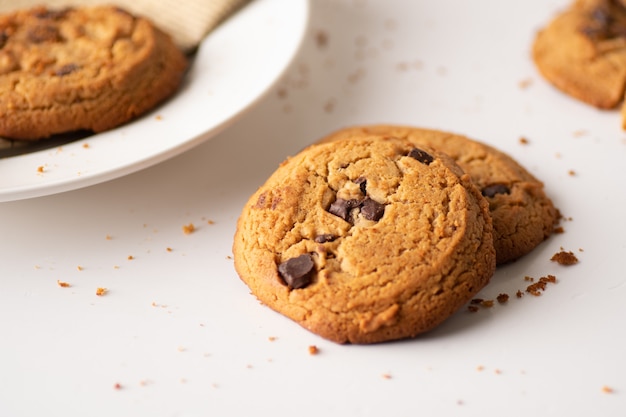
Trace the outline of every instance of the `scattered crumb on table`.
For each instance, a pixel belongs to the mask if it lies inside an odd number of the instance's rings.
[[[550,260],[558,263],[561,265],[567,265],[565,266],[572,265],[578,263],[578,258],[570,251],[565,251],[563,250],[559,252],[555,254],[554,254]]]
[[[602,388],[602,392],[605,393],[610,394],[614,392],[614,389],[609,386],[605,385]]]

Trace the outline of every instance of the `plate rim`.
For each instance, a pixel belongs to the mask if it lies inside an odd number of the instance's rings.
[[[263,99],[282,77],[294,60],[303,43],[310,19],[310,0],[256,0],[247,5],[234,16],[225,22],[202,41],[194,58],[202,61],[193,63],[190,72],[203,64],[207,50],[213,45],[212,40],[218,38],[224,43],[232,43],[232,32],[237,33],[242,30],[238,25],[251,19],[260,19],[265,16],[258,12],[259,8],[267,14],[275,8],[283,9],[286,7],[296,13],[289,16],[289,27],[283,23],[284,27],[278,27],[276,34],[290,29],[290,36],[274,36],[285,41],[281,55],[282,62],[273,65],[262,84],[257,85],[258,90],[241,101],[241,105],[222,116],[217,122],[198,131],[188,131],[183,134],[184,138],[118,165],[114,164],[83,173],[79,171],[67,172],[63,175],[48,175],[45,161],[52,162],[51,158],[61,152],[75,156],[84,148],[91,154],[86,159],[93,159],[95,139],[102,140],[107,137],[112,142],[127,141],[127,131],[140,124],[149,123],[167,108],[177,103],[184,104],[193,99],[194,91],[179,91],[176,96],[132,122],[108,131],[86,137],[67,144],[52,147],[25,154],[0,158],[0,202],[8,202],[52,195],[87,187],[123,177],[158,164],[181,154],[205,142],[230,126]],[[36,175],[36,179],[13,184],[1,185],[1,178],[11,174],[1,166],[7,163],[12,164],[17,161],[22,165],[28,165],[31,175]],[[181,90],[192,85],[196,86],[205,79],[194,77],[190,84],[181,86]],[[269,23],[258,21],[258,24]]]

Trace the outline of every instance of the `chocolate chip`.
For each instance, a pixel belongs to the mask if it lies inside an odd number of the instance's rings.
[[[1,32],[0,33],[0,49],[2,49],[6,43],[9,37],[7,33],[3,31]]]
[[[486,197],[493,197],[497,194],[510,194],[510,190],[506,185],[502,184],[492,184],[487,186],[482,189],[482,195]]]
[[[375,201],[370,198],[366,198],[363,202],[361,208],[361,213],[365,219],[374,221],[378,221],[384,214],[385,206]]]
[[[337,237],[331,234],[323,234],[315,237],[315,239],[314,239],[316,243],[322,243],[331,242],[335,240],[336,238]]]
[[[333,214],[347,221],[350,219],[350,210],[360,205],[360,201],[355,199],[347,200],[339,198],[331,204],[328,211]]]
[[[56,28],[52,26],[46,25],[39,25],[34,27],[28,31],[28,39],[34,43],[41,43],[49,41],[52,42],[56,42],[61,40],[60,34]]]
[[[426,165],[428,165],[433,162],[434,158],[431,155],[424,151],[417,148],[413,148],[408,154],[408,156],[413,158],[422,163]]]
[[[315,265],[310,254],[304,254],[294,258],[292,258],[282,263],[278,267],[278,272],[289,287],[293,289],[299,289],[308,286],[312,281],[313,274]]]
[[[79,66],[75,64],[71,63],[72,64],[66,64],[54,71],[54,75],[58,76],[62,76],[67,75],[79,69]]]
[[[363,177],[360,177],[355,180],[355,184],[359,185],[361,193],[365,195],[366,193],[367,180]]]
[[[38,10],[34,12],[34,17],[41,19],[45,19],[58,20],[65,17],[66,13],[72,9],[70,7],[58,10],[50,10],[48,9]]]
[[[597,7],[592,11],[591,16],[593,20],[597,22],[601,25],[606,27],[607,26],[611,23],[613,19],[609,11],[603,7]]]

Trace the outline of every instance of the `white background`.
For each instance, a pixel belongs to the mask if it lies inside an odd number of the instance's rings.
[[[626,133],[622,131],[619,111],[599,111],[559,93],[538,75],[529,54],[535,32],[569,2],[562,0],[535,0],[522,2],[441,0],[437,1],[312,0],[309,26],[301,49],[280,80],[259,103],[225,131],[184,154],[123,178],[52,196],[0,204],[0,416],[187,416],[232,415],[369,416],[394,415],[621,416],[626,409],[626,338],[623,321],[626,316],[626,215]],[[500,268],[480,296],[489,300],[504,292],[512,296],[508,303],[471,313],[463,309],[434,331],[414,340],[368,346],[344,346],[325,341],[258,303],[234,272],[231,249],[236,220],[247,198],[284,159],[334,129],[360,123],[400,123],[452,131],[479,139],[509,153],[539,178],[563,215],[565,233],[553,236],[520,261]],[[539,297],[513,295],[528,285],[524,278],[549,275],[558,277]],[[561,248],[574,252],[581,262],[565,268],[549,260]],[[192,222],[197,229],[187,236],[182,228]],[[105,296],[94,295],[97,287],[109,288]],[[57,279],[72,284],[68,289],[57,286]],[[308,354],[312,344],[320,348],[317,355]]]

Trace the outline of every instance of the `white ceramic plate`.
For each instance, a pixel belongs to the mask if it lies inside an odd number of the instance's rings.
[[[0,161],[0,201],[10,201],[58,193],[103,182],[140,170],[177,155],[212,137],[231,123],[269,90],[290,63],[301,43],[308,21],[309,7],[308,0],[255,0],[209,35],[201,45],[185,82],[178,94],[166,103],[138,120],[113,130],[43,150],[4,157]]]

